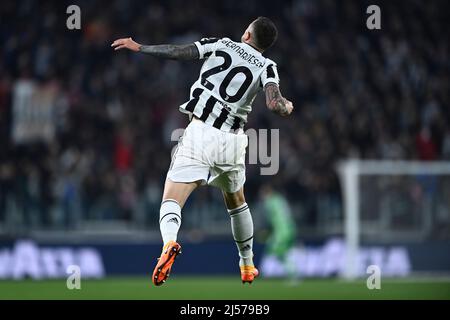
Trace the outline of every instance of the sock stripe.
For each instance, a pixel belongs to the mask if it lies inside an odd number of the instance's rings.
[[[168,215],[172,214],[175,215],[181,220],[181,216],[175,213],[168,213],[163,216],[161,218],[159,222],[161,225],[161,222],[164,218],[165,217]]]
[[[245,240],[239,241],[235,239],[233,240],[237,243],[243,243],[252,239],[253,237],[252,235],[251,237]]]
[[[248,205],[245,205],[244,207],[237,209],[234,210],[236,211],[230,211],[229,214],[231,216],[235,215],[244,211],[248,209],[249,209]]]
[[[244,203],[237,207],[232,209],[228,209],[228,213],[234,213],[232,212],[240,210],[242,209],[249,206],[248,205],[245,201]]]
[[[175,200],[171,199],[167,199],[163,201],[162,200],[161,205],[162,205],[167,202],[173,202],[177,204],[178,205],[180,204]]]

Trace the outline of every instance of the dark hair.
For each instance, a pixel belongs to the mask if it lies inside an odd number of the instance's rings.
[[[277,29],[275,25],[269,18],[265,17],[259,17],[251,24],[253,25],[254,39],[254,43],[260,50],[265,50],[271,47],[276,40],[278,35]]]

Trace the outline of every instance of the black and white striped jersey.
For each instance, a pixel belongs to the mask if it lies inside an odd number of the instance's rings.
[[[279,79],[276,64],[270,59],[263,57],[261,53],[247,43],[235,42],[227,38],[206,38],[194,43],[199,51],[199,59],[205,59],[198,79],[191,88],[189,101],[180,106],[180,111],[193,115],[206,123],[224,131],[231,131],[243,128],[252,109],[252,103],[257,94],[267,83],[272,82],[278,85]]]

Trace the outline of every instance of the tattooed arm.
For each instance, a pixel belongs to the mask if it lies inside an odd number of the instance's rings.
[[[172,45],[168,44],[162,45],[142,45],[134,41],[130,38],[122,38],[124,39],[119,39],[113,42],[112,47],[114,47],[114,50],[118,50],[126,48],[135,52],[140,52],[151,55],[157,57],[170,59],[185,60],[192,60],[199,59],[199,53],[197,48],[194,44],[180,45]]]
[[[197,48],[194,44],[190,44],[186,45],[148,45],[150,46],[142,45],[139,47],[139,51],[143,53],[149,54],[157,57],[173,59],[186,60],[190,60],[199,59],[199,52]]]
[[[282,96],[278,86],[274,83],[269,83],[265,85],[266,104],[268,109],[282,116],[288,116],[292,112],[293,108],[292,102],[286,99]]]

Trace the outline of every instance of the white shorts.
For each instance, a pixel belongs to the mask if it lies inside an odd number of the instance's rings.
[[[222,131],[194,118],[187,127],[183,135],[180,139],[177,147],[173,155],[167,178],[175,182],[192,182],[200,180],[203,185],[207,183],[217,187],[228,193],[232,193],[237,191],[245,184],[245,156],[248,139],[247,135],[242,131],[236,134]]]

